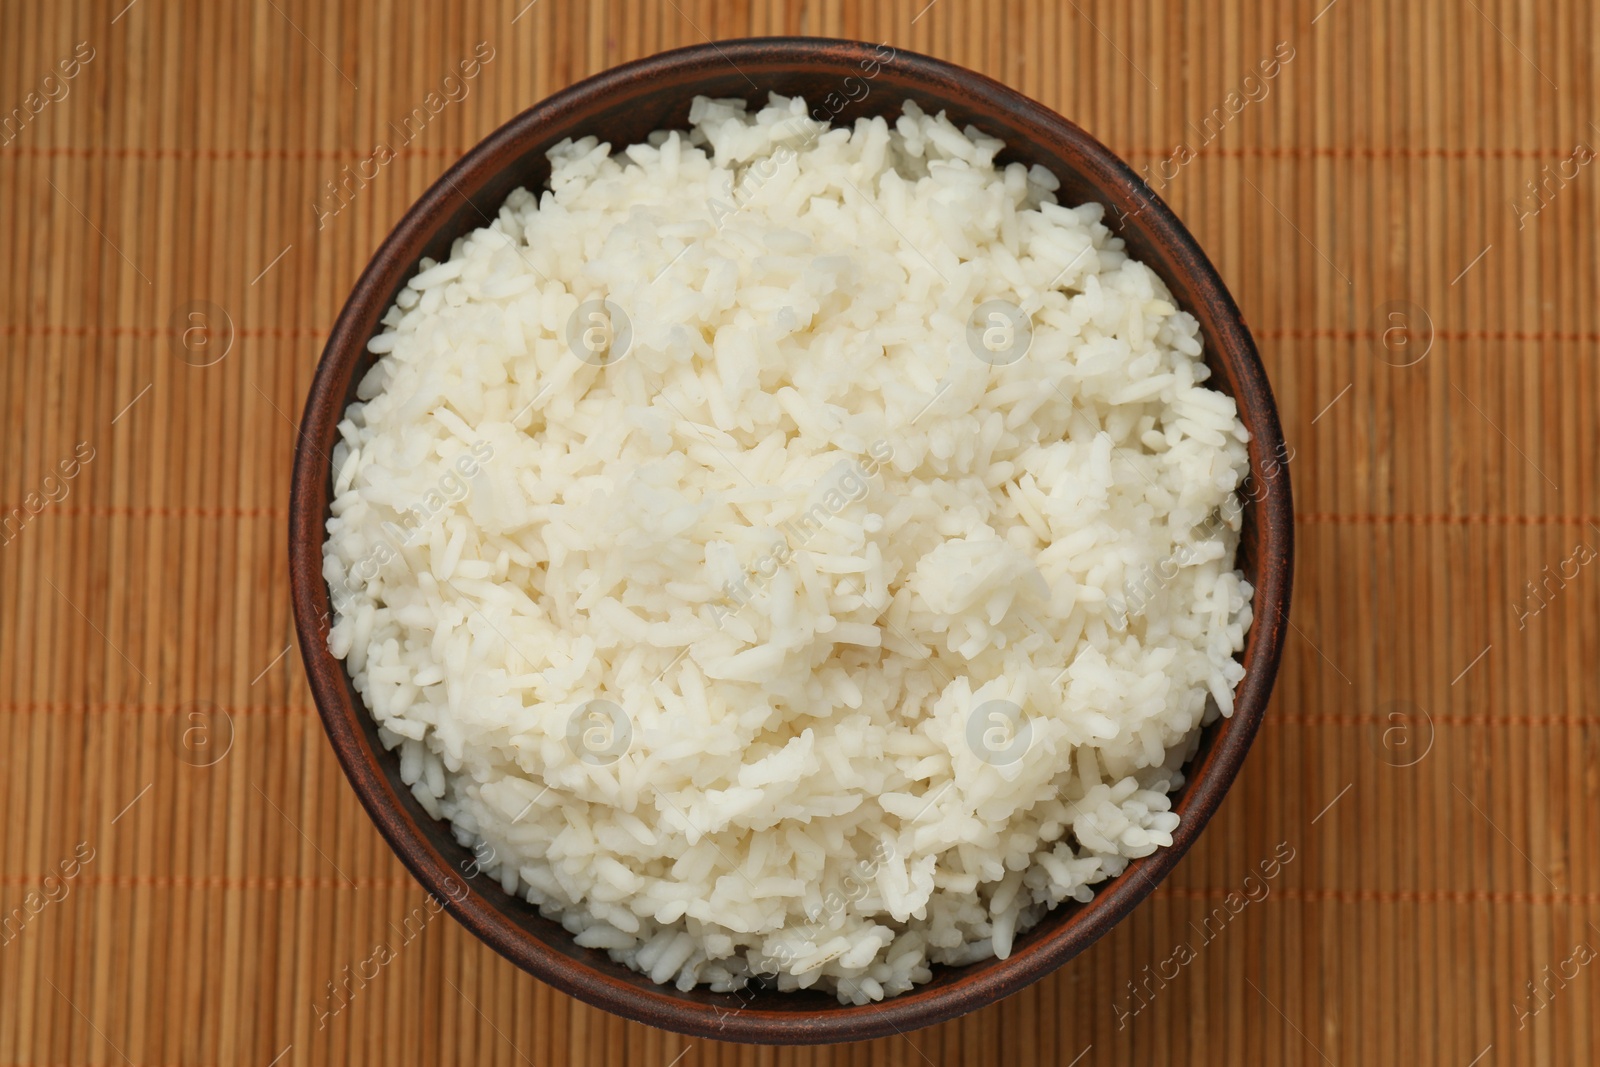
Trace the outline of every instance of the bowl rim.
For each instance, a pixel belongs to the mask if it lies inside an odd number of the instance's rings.
[[[1189,230],[1122,159],[1071,121],[994,79],[943,60],[895,47],[893,60],[918,81],[957,90],[980,107],[1003,108],[1020,125],[1048,129],[1095,168],[1095,178],[1140,201],[1149,238],[1167,246],[1214,320],[1219,359],[1227,363],[1235,389],[1251,398],[1250,470],[1265,488],[1253,502],[1266,550],[1259,561],[1249,672],[1236,690],[1235,710],[1208,749],[1188,765],[1181,823],[1171,845],[1131,864],[1054,932],[1003,960],[992,959],[954,981],[862,1006],[840,1005],[817,1014],[767,1011],[751,1006],[729,1011],[673,997],[668,987],[623,982],[554,951],[515,924],[456,871],[409,820],[379,766],[389,753],[372,751],[361,732],[365,706],[350,700],[345,666],[328,651],[324,626],[331,601],[321,570],[326,507],[317,489],[331,482],[331,463],[319,443],[335,441],[346,398],[333,388],[345,363],[360,360],[371,332],[358,327],[375,304],[381,316],[395,288],[414,268],[408,248],[421,248],[462,197],[460,184],[519,143],[537,143],[542,128],[576,106],[602,99],[626,83],[726,63],[779,56],[802,64],[824,56],[882,60],[881,45],[842,39],[787,36],[711,41],[626,62],[574,83],[513,117],[456,161],[403,215],[364,268],[330,332],[309,391],[295,446],[289,517],[289,575],[298,642],[314,702],[337,758],[363,806],[390,847],[421,885],[473,934],[516,965],[567,994],[623,1017],[702,1038],[774,1044],[816,1043],[887,1036],[957,1017],[1009,995],[1063,965],[1121,921],[1175,867],[1218,808],[1259,728],[1281,656],[1292,583],[1293,511],[1286,461],[1269,467],[1261,457],[1285,455],[1282,431],[1264,368],[1238,307]]]

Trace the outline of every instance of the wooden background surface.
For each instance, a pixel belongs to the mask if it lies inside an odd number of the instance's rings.
[[[120,0],[39,4],[4,0],[0,43],[0,218],[4,532],[0,564],[0,1064],[726,1064],[1500,1064],[1593,1062],[1600,973],[1600,861],[1596,848],[1600,569],[1596,166],[1598,13],[1580,0],[1187,0],[904,0],[878,5],[770,0],[752,10],[710,0],[473,0],[437,6],[386,0]],[[395,219],[449,162],[512,115],[573,80],[627,59],[712,38],[773,33],[849,36],[935,54],[990,74],[1070,116],[1156,178],[1180,142],[1197,151],[1161,188],[1215,260],[1257,332],[1293,447],[1300,548],[1291,639],[1271,712],[1234,793],[1170,882],[1089,953],[1039,985],[956,1023],[865,1045],[772,1052],[680,1039],[589,1010],[516,971],[442,916],[334,1014],[326,992],[423,898],[363,815],[324,742],[291,641],[284,549],[291,440],[321,343],[352,281]],[[1287,848],[1296,858],[1208,942],[1197,930],[1262,861]],[[483,41],[494,57],[450,99],[445,78]],[[402,148],[393,126],[433,94],[444,103]],[[1263,59],[1292,49],[1272,80],[1245,81]],[[362,166],[373,176],[352,194],[328,189]],[[182,344],[184,328],[209,325],[211,348]],[[386,166],[365,164],[380,141],[400,150]]]

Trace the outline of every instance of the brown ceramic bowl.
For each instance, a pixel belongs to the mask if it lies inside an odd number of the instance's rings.
[[[332,331],[309,395],[296,449],[290,520],[290,570],[296,621],[311,688],[336,754],[373,821],[411,872],[465,927],[516,964],[570,995],[635,1020],[702,1037],[765,1043],[821,1043],[887,1035],[959,1016],[1015,992],[1082,952],[1151,892],[1193,843],[1234,779],[1263,715],[1282,647],[1290,592],[1293,515],[1280,426],[1263,367],[1236,305],[1189,232],[1120,159],[1074,124],[987,77],[920,55],[848,41],[788,38],[729,41],[677,50],[619,67],[570,87],[511,120],[461,159],[406,213],[360,278]],[[1085,905],[1062,905],[1016,943],[1010,958],[937,969],[931,983],[877,1004],[850,1008],[823,994],[764,991],[745,997],[664,987],[574,943],[565,930],[485,879],[464,877],[472,856],[414,801],[342,666],[325,646],[330,598],[320,567],[337,424],[373,358],[364,347],[421,257],[446,258],[453,239],[485,223],[515,186],[542,187],[550,172],[544,152],[563,138],[594,134],[618,147],[641,141],[653,130],[684,127],[694,95],[764,100],[769,91],[801,96],[845,122],[870,113],[896,113],[907,98],[1007,142],[1002,160],[1044,164],[1060,178],[1062,203],[1104,202],[1132,254],[1156,270],[1201,326],[1214,385],[1235,397],[1249,432],[1251,475],[1239,564],[1256,590],[1256,620],[1249,633],[1234,716],[1207,729],[1174,807],[1183,817],[1172,846],[1134,863]]]

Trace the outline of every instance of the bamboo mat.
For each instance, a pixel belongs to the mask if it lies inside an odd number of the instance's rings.
[[[774,0],[751,10],[709,0],[371,2],[114,0],[4,6],[0,28],[0,106],[24,117],[0,133],[0,303],[4,542],[0,547],[0,920],[0,1064],[743,1064],[1559,1064],[1593,1062],[1600,976],[1600,856],[1596,851],[1600,550],[1596,173],[1583,159],[1600,138],[1594,64],[1600,17],[1580,0],[1282,0],[934,0],[866,6]],[[584,1007],[515,970],[445,917],[435,920],[342,1009],[325,1017],[328,991],[423,898],[361,811],[324,741],[291,640],[284,542],[291,440],[322,341],[359,270],[401,212],[458,155],[526,105],[614,63],[703,39],[778,33],[848,36],[926,52],[987,72],[1073,118],[1151,175],[1218,265],[1257,332],[1292,446],[1300,542],[1292,634],[1270,714],[1239,782],[1200,843],[1156,895],[1081,959],[1006,1002],[944,1026],[853,1047],[767,1051],[669,1036]],[[431,93],[445,102],[385,166],[364,162]],[[462,95],[444,80],[483,41],[494,51]],[[375,175],[352,194],[338,183],[362,166]]]

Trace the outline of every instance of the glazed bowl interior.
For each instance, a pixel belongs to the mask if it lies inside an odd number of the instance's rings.
[[[406,866],[472,932],[520,966],[574,996],[636,1020],[704,1037],[769,1043],[803,1043],[859,1039],[901,1032],[963,1014],[1021,988],[1085,949],[1153,889],[1195,839],[1233,779],[1263,714],[1280,652],[1289,594],[1292,515],[1281,431],[1259,359],[1232,299],[1188,232],[1120,160],[1077,127],[998,83],[939,61],[882,46],[810,39],[759,39],[693,47],[625,65],[574,86],[516,117],[454,165],[401,220],[359,281],[331,334],[309,396],[297,446],[290,524],[291,579],[301,646],[313,694],[336,753],[369,814]],[[878,1004],[853,1007],[818,992],[718,994],[659,986],[596,951],[579,948],[561,927],[483,876],[468,878],[472,854],[414,800],[341,663],[326,650],[331,597],[320,570],[337,424],[373,359],[365,344],[422,257],[445,260],[455,239],[487,223],[514,188],[542,189],[550,173],[546,152],[562,139],[595,135],[619,149],[659,129],[684,128],[695,95],[765,102],[769,92],[801,96],[837,124],[874,114],[894,116],[906,99],[1007,142],[999,162],[1041,163],[1059,178],[1061,203],[1102,202],[1131,254],[1155,270],[1201,326],[1213,385],[1235,397],[1253,440],[1238,563],[1256,592],[1254,623],[1242,655],[1246,670],[1232,717],[1208,727],[1173,806],[1183,819],[1171,846],[1132,864],[1085,905],[1064,904],[1017,940],[1010,958],[936,969],[931,983]]]

